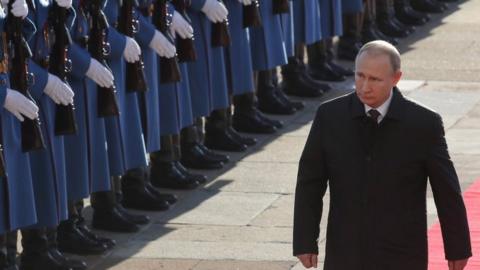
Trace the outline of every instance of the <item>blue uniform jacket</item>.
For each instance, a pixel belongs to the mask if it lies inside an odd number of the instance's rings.
[[[127,170],[135,168],[143,167],[147,165],[145,144],[143,139],[141,119],[138,103],[137,93],[133,92],[126,93],[125,82],[125,62],[123,54],[126,44],[126,37],[118,32],[115,28],[119,19],[119,0],[109,0],[104,10],[110,25],[108,33],[108,41],[110,44],[111,50],[108,58],[108,62],[115,78],[115,84],[117,88],[117,96],[120,112],[120,116],[106,118],[108,152],[111,176],[123,174]]]

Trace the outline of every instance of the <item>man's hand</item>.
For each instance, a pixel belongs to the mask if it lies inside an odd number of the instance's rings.
[[[452,261],[448,261],[449,270],[463,270],[467,264],[468,260],[468,258],[466,259]]]
[[[297,257],[301,262],[305,268],[310,268],[312,267],[317,268],[318,264],[318,255],[316,254],[300,254],[302,255],[298,255]],[[462,267],[461,269],[463,269]],[[451,270],[450,268],[449,270]]]

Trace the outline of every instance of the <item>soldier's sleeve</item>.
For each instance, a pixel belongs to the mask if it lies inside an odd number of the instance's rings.
[[[155,30],[156,30],[155,26],[151,23],[139,12],[137,12],[138,16],[139,24],[139,31],[135,34],[135,38],[139,43],[139,45],[143,47],[147,47],[149,45],[153,38],[155,34]]]
[[[191,8],[196,11],[201,11],[201,9],[204,5],[206,1],[207,0],[192,0],[191,3],[190,8]]]
[[[76,12],[74,8],[73,7],[69,9],[68,8],[66,21],[65,23],[67,28],[70,29],[73,27],[76,17]]]
[[[23,33],[24,37],[27,42],[33,37],[37,30],[35,25],[29,18],[25,18],[23,21]]]
[[[444,244],[445,254],[447,260],[455,260],[464,259],[472,256],[468,223],[465,208],[457,175],[449,155],[442,120],[440,116],[436,115],[429,140],[431,144],[429,148],[427,163],[427,171],[433,194],[441,227]]]
[[[74,43],[70,45],[68,52],[68,58],[71,59],[72,63],[72,70],[71,75],[78,78],[83,78],[87,72],[91,62],[91,56],[88,51],[82,48],[82,47],[75,43]]]
[[[32,84],[30,87],[30,92],[33,98],[38,101],[40,100],[43,94],[43,92],[47,84],[48,78],[48,74],[47,70],[46,70],[36,63],[31,59],[29,59],[28,66],[30,72],[33,73],[34,77]]]
[[[323,197],[326,191],[327,185],[327,178],[326,169],[322,144],[322,133],[324,132],[322,126],[322,107],[320,107],[316,115],[305,146],[300,159],[297,180],[295,195],[294,214],[293,241],[293,255],[297,255],[309,253],[318,254],[318,244],[319,230],[323,207]]]
[[[6,73],[0,73],[0,103],[3,108],[4,103],[5,103],[7,88],[8,74]]]
[[[108,29],[107,37],[108,35],[108,41],[110,45],[110,53],[107,58],[108,59],[116,59],[122,57],[126,46],[126,36],[125,36],[119,32],[112,26],[111,25]]]

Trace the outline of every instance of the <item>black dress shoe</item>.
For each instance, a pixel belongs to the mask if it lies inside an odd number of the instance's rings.
[[[205,138],[205,146],[211,149],[218,150],[236,152],[243,152],[247,150],[247,146],[241,142],[237,140],[228,132],[226,128],[222,129],[215,126],[207,121],[205,128],[206,133]]]
[[[48,251],[53,258],[60,264],[66,267],[68,267],[74,270],[85,270],[87,269],[87,265],[84,261],[78,260],[72,258],[68,258],[61,253],[58,249],[54,248],[50,248]]]
[[[93,241],[82,233],[76,226],[76,220],[69,219],[65,221],[61,222],[57,229],[57,234],[58,250],[69,253],[83,255],[99,255],[105,253],[107,249],[107,247],[101,243],[96,241]]]
[[[203,144],[199,143],[197,143],[197,146],[202,150],[204,154],[208,156],[209,159],[214,160],[220,162],[226,163],[230,161],[230,157],[229,156],[224,154],[218,153],[210,149]]]
[[[150,217],[146,215],[139,214],[135,214],[125,209],[122,205],[118,204],[114,207],[117,208],[120,214],[128,220],[138,225],[145,225],[149,223],[150,221]]]
[[[354,75],[354,71],[352,69],[344,67],[336,63],[332,60],[331,60],[328,62],[331,68],[336,72],[344,76],[352,76]]]
[[[397,37],[401,38],[406,37],[411,33],[406,30],[402,29],[401,29],[394,24],[388,19],[379,19],[378,22],[378,26],[381,32],[388,36]]]
[[[242,135],[237,132],[233,127],[229,127],[228,130],[229,133],[238,141],[248,146],[252,146],[256,144],[257,143],[257,139],[256,138],[248,137]]]
[[[362,45],[361,43],[347,38],[340,38],[340,40],[338,44],[337,53],[338,58],[350,61],[354,61]],[[319,79],[320,78],[314,77],[315,79]]]
[[[146,188],[150,193],[151,194],[157,198],[157,199],[166,201],[167,202],[171,205],[172,205],[178,201],[177,195],[168,193],[163,193],[158,190],[149,182],[148,181],[145,185]]]
[[[160,162],[152,164],[151,168],[150,181],[153,186],[163,188],[177,189],[182,190],[187,190],[194,189],[199,186],[199,182],[191,178],[187,178],[183,173],[179,171],[174,162]]]
[[[115,247],[116,246],[116,242],[115,240],[99,236],[94,233],[83,223],[77,223],[77,227],[83,234],[84,235],[93,241],[99,242],[100,243],[104,245],[109,249],[111,249]]]
[[[115,232],[123,232],[128,233],[137,232],[141,229],[139,226],[122,215],[116,207],[112,209],[107,211],[93,210],[92,228],[103,230]]]
[[[263,86],[259,89],[257,93],[258,101],[258,107],[262,112],[266,113],[282,115],[292,115],[297,111],[293,105],[286,103],[282,100],[280,98],[276,93],[277,89],[274,85],[269,85],[267,86]]]
[[[279,87],[277,86],[275,91],[275,95],[283,102],[291,106],[297,110],[297,111],[301,110],[305,108],[305,106],[304,102],[300,101],[296,101],[290,100],[283,90]]]
[[[165,211],[170,208],[170,204],[166,200],[160,199],[154,196],[150,193],[146,187],[128,187],[122,189],[123,197],[122,201],[122,205],[126,208],[149,211]]]
[[[375,23],[371,23],[368,27],[364,27],[362,31],[362,39],[364,43],[367,43],[371,41],[378,40],[383,40],[388,42],[392,44],[393,45],[397,45],[398,43],[398,39],[393,37],[388,36],[381,32],[378,28],[377,24]]]
[[[73,270],[72,268],[61,264],[55,259],[52,256],[48,251],[32,253],[25,254],[25,251],[20,257],[20,270],[47,270],[45,269],[52,270]]]
[[[191,181],[195,181],[201,184],[203,184],[207,182],[207,177],[204,175],[191,173],[188,169],[183,166],[180,161],[174,161],[174,166],[183,174],[184,174],[187,179],[191,179]]]
[[[332,67],[329,62],[325,61],[322,63],[316,63],[315,65],[311,65],[310,68],[310,74],[314,79],[326,81],[333,81],[338,82],[347,80],[346,79],[346,77],[341,74],[336,72]]]
[[[433,13],[441,13],[445,11],[446,7],[443,5],[435,1],[429,0],[418,0],[414,1],[411,1],[411,5],[414,9],[422,12]]]
[[[306,80],[304,73],[308,72],[306,69],[304,70],[300,67],[300,63],[290,63],[293,62],[300,62],[295,58],[290,58],[289,63],[285,66],[282,67],[283,85],[284,90],[288,95],[292,95],[306,97],[317,97],[323,94],[323,91],[319,88],[313,87],[313,85]]]
[[[237,130],[241,132],[251,133],[258,134],[271,134],[276,132],[277,128],[272,124],[268,123],[260,118],[261,113],[256,110],[258,109],[253,109],[250,111],[235,111],[233,118],[233,127]]]
[[[220,169],[224,167],[224,163],[213,159],[209,156],[196,144],[189,144],[182,146],[181,152],[182,150],[181,160],[182,164],[187,167],[195,169]]]
[[[396,16],[398,20],[405,24],[410,25],[420,26],[425,24],[429,21],[429,17],[428,14],[424,14],[416,11],[411,8],[410,6],[398,5],[395,8],[396,12]]]

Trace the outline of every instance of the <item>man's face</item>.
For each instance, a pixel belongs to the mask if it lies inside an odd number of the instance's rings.
[[[388,99],[391,90],[398,82],[402,74],[401,71],[394,72],[388,56],[384,54],[371,54],[367,52],[364,52],[357,58],[355,72],[355,80],[356,92],[361,102],[371,107],[376,108],[383,104]]]

